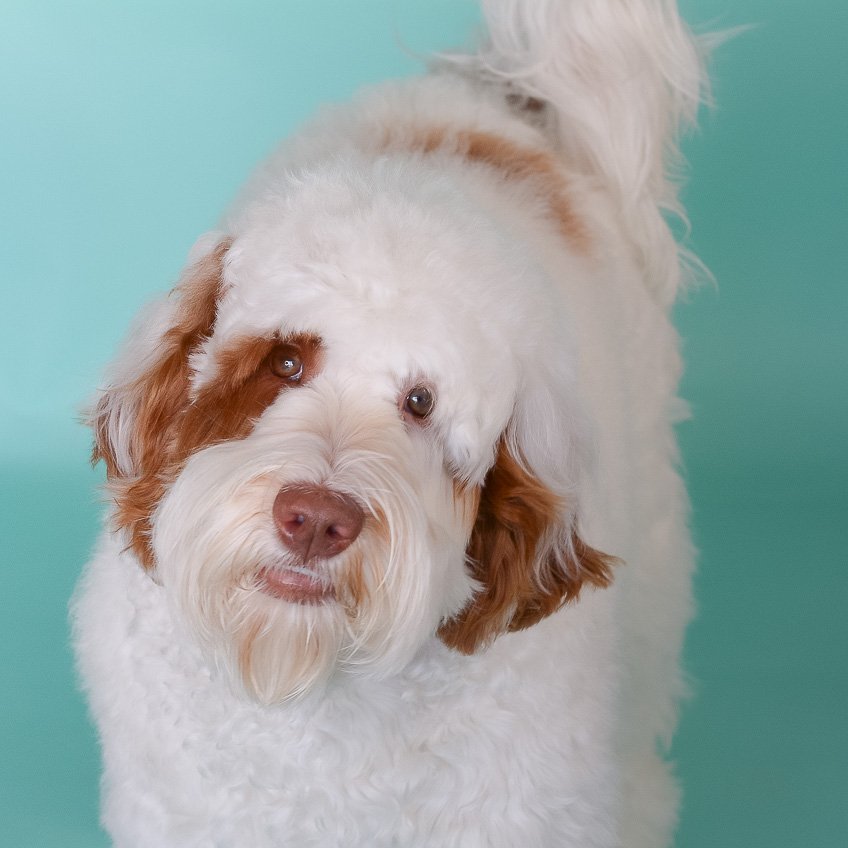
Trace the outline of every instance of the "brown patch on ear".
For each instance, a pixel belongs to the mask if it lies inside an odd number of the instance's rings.
[[[482,586],[481,590],[457,616],[443,623],[438,632],[439,637],[450,647],[468,654],[489,643],[502,632],[520,630],[531,626],[576,598],[585,582],[601,587],[609,585],[612,579],[611,567],[616,560],[589,547],[573,531],[567,550],[556,550],[556,527],[560,520],[561,505],[556,497],[518,462],[502,441],[495,464],[490,470],[482,488],[477,516],[467,550],[471,574]],[[544,544],[549,550],[539,550]]]
[[[577,249],[584,253],[588,252],[590,244],[588,229],[570,202],[568,182],[554,155],[546,151],[523,145],[491,132],[436,126],[404,131],[402,128],[388,132],[384,146],[390,150],[405,149],[426,153],[441,152],[457,155],[470,161],[486,165],[496,170],[508,180],[531,181],[539,195],[546,202],[563,236]],[[545,107],[541,101],[530,98],[526,107],[535,111]]]
[[[107,475],[116,505],[115,524],[128,531],[132,547],[146,569],[153,568],[153,559],[149,541],[151,515],[165,490],[166,470],[171,463],[178,440],[179,425],[188,402],[190,371],[189,356],[202,340],[211,334],[222,289],[222,262],[231,242],[227,239],[193,266],[176,290],[180,299],[174,324],[165,332],[159,344],[156,360],[130,384],[113,388],[106,392],[96,408],[92,423],[96,439],[91,461],[102,459],[106,462]],[[122,469],[110,433],[110,422],[113,415],[125,415],[132,421],[131,432],[124,436],[128,439],[132,469]]]
[[[245,438],[251,431],[256,420],[287,384],[272,371],[267,360],[282,340],[276,337],[238,339],[216,354],[217,375],[191,397],[191,354],[212,334],[222,291],[222,264],[230,242],[224,242],[193,267],[178,288],[180,299],[174,324],[163,334],[155,361],[131,383],[109,389],[98,405],[92,423],[95,433],[94,462],[102,458],[106,462],[107,476],[116,507],[114,519],[116,527],[127,531],[131,548],[148,571],[155,565],[150,542],[152,515],[168,488],[193,452],[224,440]],[[303,381],[307,381],[318,367],[321,340],[305,333],[285,341],[298,347],[303,359]],[[130,441],[131,469],[122,468],[110,436],[110,418],[115,415],[126,415],[130,431],[122,436]]]
[[[230,245],[230,240],[221,243],[192,267],[188,276],[177,288],[180,298],[175,324],[166,331],[160,342],[156,361],[140,376],[130,384],[107,391],[98,404],[92,417],[95,440],[91,463],[104,459],[109,480],[121,476],[120,465],[109,432],[110,417],[117,393],[131,403],[134,417],[131,453],[134,470],[142,474],[159,464],[159,458],[166,452],[173,437],[175,416],[187,402],[189,375],[189,354],[203,338],[211,333],[221,292],[221,277],[223,258]]]

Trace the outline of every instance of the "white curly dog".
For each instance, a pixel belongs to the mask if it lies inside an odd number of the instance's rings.
[[[669,844],[676,815],[677,789],[665,756],[681,692],[680,647],[689,610],[692,556],[673,431],[680,360],[669,311],[681,278],[681,255],[663,213],[678,208],[668,170],[680,127],[694,116],[704,86],[701,49],[668,0],[493,0],[483,3],[489,33],[478,51],[442,56],[422,78],[383,85],[319,116],[262,166],[217,232],[200,239],[177,288],[142,314],[92,408],[96,458],[105,461],[112,507],[96,555],[83,576],[72,608],[79,665],[104,750],[103,820],[116,845],[132,848],[366,846],[656,848]]]

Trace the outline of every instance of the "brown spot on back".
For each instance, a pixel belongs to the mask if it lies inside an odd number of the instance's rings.
[[[571,205],[567,179],[558,165],[556,157],[547,151],[519,144],[496,134],[480,130],[458,129],[438,126],[389,131],[386,137],[384,147],[389,150],[406,150],[428,154],[438,152],[458,156],[471,162],[483,164],[497,170],[505,179],[531,182],[540,197],[546,202],[561,233],[574,247],[584,253],[588,252],[590,240],[587,227]]]

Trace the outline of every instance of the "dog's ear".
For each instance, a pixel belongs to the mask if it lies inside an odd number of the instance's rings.
[[[149,545],[149,517],[162,493],[169,466],[173,463],[181,418],[189,402],[191,354],[212,332],[223,287],[222,277],[223,261],[231,240],[224,239],[190,264],[174,291],[154,307],[133,330],[108,387],[100,395],[87,417],[94,434],[93,463],[101,459],[105,462],[109,485],[116,504],[115,525],[128,531],[131,546],[146,567],[151,568],[153,563]]]
[[[525,464],[502,439],[495,463],[488,473],[481,490],[477,517],[467,550],[468,566],[480,589],[463,610],[440,627],[439,636],[448,646],[468,654],[488,644],[500,633],[523,629],[531,626],[577,597],[583,585],[587,583],[602,587],[611,583],[614,558],[595,550],[583,542],[575,528],[575,511],[528,470]]]

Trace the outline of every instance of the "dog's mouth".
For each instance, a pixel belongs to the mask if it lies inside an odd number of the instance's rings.
[[[257,583],[260,590],[270,596],[293,603],[308,604],[319,604],[333,599],[335,595],[331,582],[325,577],[314,570],[299,566],[266,567],[259,572]]]

